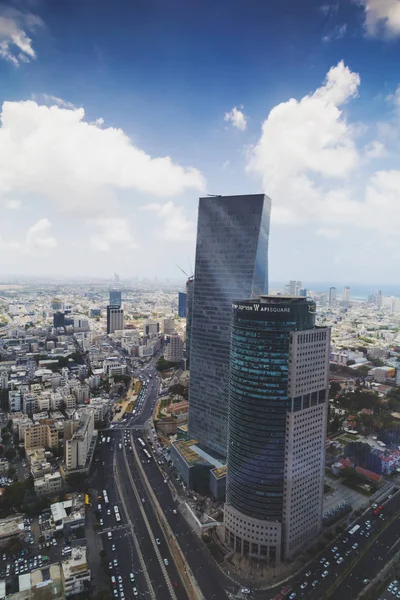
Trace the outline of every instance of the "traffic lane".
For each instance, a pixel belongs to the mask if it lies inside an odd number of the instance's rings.
[[[291,586],[293,591],[301,597],[307,597],[313,600],[319,599],[324,589],[325,593],[335,582],[340,574],[357,553],[358,555],[372,539],[360,534],[360,531],[366,530],[366,523],[369,519],[371,523],[371,531],[379,531],[383,529],[385,522],[377,518],[373,518],[370,511],[356,521],[360,526],[360,530],[355,533],[351,536],[346,532],[329,545],[323,552],[323,556],[331,563],[327,569],[321,567],[320,561],[322,556],[322,552],[318,558],[307,565],[299,575],[288,581],[287,585]],[[400,507],[400,494],[398,493],[390,498],[387,495],[382,501],[384,508],[384,513],[383,518],[386,519],[397,512]],[[341,565],[333,564],[329,557],[332,556],[331,551],[334,546],[340,547],[340,555],[345,559]],[[270,590],[269,598],[273,598],[285,586],[279,585]],[[299,584],[309,579],[311,582],[304,591],[299,588]],[[321,577],[323,571],[328,569],[328,575],[324,578]],[[312,575],[307,579],[305,575],[310,570]],[[318,581],[316,586],[312,588],[312,582],[316,580]],[[349,539],[345,545],[343,542],[347,537]],[[359,546],[354,549],[351,547],[355,544]],[[346,554],[350,549],[350,554]]]
[[[331,596],[335,600],[345,597],[343,589],[347,590],[351,589],[355,598],[365,586],[363,582],[366,578],[371,580],[375,578],[383,567],[392,558],[399,548],[400,538],[400,516],[385,530],[357,564],[353,568],[351,573],[339,586]]]
[[[154,582],[153,588],[158,590],[156,596],[162,600],[171,600],[171,596],[169,591],[154,548],[145,523],[141,515],[139,506],[134,492],[130,483],[124,459],[120,452],[121,458],[116,459],[119,460],[119,466],[121,473],[121,487],[123,486],[124,492],[131,514],[131,519],[134,525],[135,532],[146,566],[150,579]]]
[[[205,598],[216,598],[221,599],[228,598],[225,589],[231,587],[232,583],[216,566],[212,557],[202,541],[192,530],[181,513],[179,512],[168,485],[164,483],[164,479],[157,466],[153,460],[149,463],[144,464],[146,475],[151,472],[152,476],[149,480],[151,486],[156,492],[157,498],[171,528],[175,535],[191,569]],[[175,515],[172,510],[178,510]],[[139,449],[137,445],[136,446],[139,454]]]
[[[147,588],[147,583],[140,570],[140,562],[135,550],[130,529],[125,523],[122,529],[118,527],[115,519],[114,506],[119,506],[122,522],[124,522],[123,516],[123,512],[113,475],[113,453],[107,452],[107,448],[108,444],[105,444],[104,452],[105,468],[101,470],[93,484],[96,483],[96,487],[101,495],[103,490],[106,489],[110,504],[106,505],[102,501],[102,516],[104,524],[102,534],[103,546],[107,553],[107,561],[118,559],[118,572],[109,571],[110,577],[114,574],[122,576],[125,595],[133,596],[133,585],[130,580],[130,572],[134,573],[139,594],[145,595]],[[107,533],[107,529],[111,530],[112,539],[109,540]],[[112,544],[116,545],[116,550],[112,551]],[[119,539],[118,544],[114,540],[114,539]]]

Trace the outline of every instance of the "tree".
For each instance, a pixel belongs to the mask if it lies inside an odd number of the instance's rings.
[[[25,458],[25,448],[23,447],[19,447],[18,449],[18,453],[21,459]]]
[[[165,360],[164,356],[160,356],[156,364],[156,367],[157,371],[161,371],[159,372],[165,371],[177,366],[177,363]]]
[[[330,384],[330,389],[329,387],[330,394],[329,394],[331,398],[334,398],[341,390],[341,386],[339,382],[335,381],[331,381]]]
[[[5,458],[11,461],[12,460],[16,457],[16,450],[13,448],[8,448],[5,452]]]

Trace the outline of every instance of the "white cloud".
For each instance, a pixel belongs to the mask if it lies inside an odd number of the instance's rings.
[[[43,21],[37,16],[27,12],[23,12],[11,7],[0,6],[0,57],[8,61],[17,66],[22,62],[29,62],[37,57],[32,45],[32,41],[27,32],[34,33],[38,28],[43,27]]]
[[[157,217],[162,221],[162,226],[155,231],[156,235],[168,241],[179,242],[193,241],[195,238],[195,226],[194,222],[188,219],[185,214],[183,207],[177,205],[171,201],[164,203],[152,203],[142,207],[142,209],[154,212]]]
[[[11,199],[9,200],[8,200],[4,203],[5,207],[9,210],[19,210],[21,206],[21,201],[19,200]]]
[[[66,101],[61,98],[55,96],[44,94],[42,96],[46,104],[52,105],[56,105],[62,108],[71,109],[76,109],[76,106],[72,103],[68,101]],[[34,95],[32,96],[33,100],[36,100],[36,96]]]
[[[93,248],[100,251],[106,252],[114,248],[123,249],[121,248],[132,249],[136,247],[128,221],[124,218],[117,218],[112,217],[108,218],[89,219],[88,224],[95,230],[90,237],[90,242]]]
[[[234,106],[230,112],[225,113],[224,120],[226,122],[231,122],[232,126],[242,131],[246,130],[247,124],[247,119],[243,112],[239,109]],[[239,107],[242,108],[244,107]]]
[[[359,0],[359,4],[365,9],[365,20],[364,22],[367,33],[372,36],[378,36],[383,33],[389,37],[393,37],[400,34],[400,2],[397,0]]]
[[[320,228],[316,231],[318,235],[329,239],[335,239],[339,237],[340,237],[341,233],[339,230],[331,228]]]
[[[273,217],[280,222],[304,222],[317,219],[325,220],[329,209],[335,217],[338,206],[342,206],[347,212],[352,204],[349,200],[347,192],[336,188],[341,187],[348,177],[357,167],[360,159],[354,139],[354,128],[349,125],[340,107],[357,94],[360,81],[358,74],[352,72],[341,62],[328,72],[324,85],[300,100],[291,99],[274,107],[263,124],[261,136],[258,142],[249,153],[247,169],[260,175],[266,192],[274,199]]]
[[[51,234],[52,226],[51,222],[46,218],[41,218],[34,225],[29,228],[26,235],[25,244],[27,250],[44,249],[50,249],[56,247],[58,244],[56,238]]]
[[[383,158],[387,156],[387,151],[383,143],[379,141],[375,140],[365,146],[364,151],[365,156],[368,158]]]
[[[323,42],[329,42],[335,39],[340,39],[344,37],[346,33],[347,29],[347,24],[341,24],[343,25],[338,25],[334,27],[332,31],[324,36],[322,39]]]
[[[83,108],[66,109],[55,105],[50,107],[38,104],[34,101],[6,102],[2,105],[0,137],[0,194],[29,195],[51,202],[55,207],[64,211],[78,212],[80,216],[92,216],[94,209],[99,216],[108,216],[112,211],[120,192],[128,191],[164,197],[175,196],[188,189],[203,190],[205,186],[204,177],[196,168],[179,166],[169,157],[153,158],[136,146],[121,129],[102,128],[95,124],[86,122]]]

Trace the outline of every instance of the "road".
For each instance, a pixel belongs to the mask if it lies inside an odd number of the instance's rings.
[[[384,507],[380,517],[374,517],[371,510],[359,518],[357,522],[361,527],[351,535],[348,530],[323,550],[323,552],[285,585],[277,586],[267,592],[257,594],[258,598],[272,599],[277,597],[279,592],[286,586],[290,587],[289,598],[317,600],[321,598],[331,598],[335,600],[354,600],[369,581],[376,577],[381,569],[400,547],[400,517],[396,517],[400,510],[400,489],[393,494],[385,495],[379,503]],[[338,580],[343,577],[343,581],[336,587]]]

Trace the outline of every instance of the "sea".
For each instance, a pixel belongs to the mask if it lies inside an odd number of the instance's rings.
[[[362,301],[367,300],[370,295],[375,294],[377,290],[381,291],[383,296],[389,296],[400,297],[400,284],[388,284],[380,283],[354,284],[347,282],[338,283],[336,282],[324,282],[302,281],[302,287],[314,292],[329,292],[329,287],[336,287],[338,300],[341,298],[342,289],[346,286],[350,286],[350,296],[351,300],[358,300]],[[279,290],[283,290],[288,283],[288,281],[271,281],[269,284],[269,288],[270,292]]]

